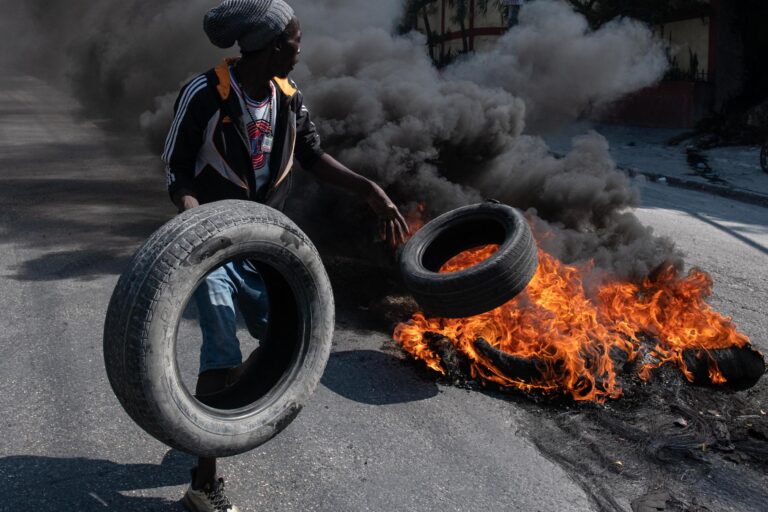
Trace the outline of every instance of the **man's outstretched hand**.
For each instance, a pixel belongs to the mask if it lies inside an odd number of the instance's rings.
[[[404,218],[396,206],[382,189],[376,184],[371,182],[371,189],[366,198],[367,202],[378,218],[380,223],[379,234],[382,240],[386,240],[392,247],[397,247],[405,242],[409,233],[409,228]]]

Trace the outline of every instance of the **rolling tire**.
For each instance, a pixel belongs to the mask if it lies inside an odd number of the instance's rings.
[[[171,447],[202,457],[223,457],[245,452],[271,439],[294,419],[315,389],[328,361],[334,326],[334,306],[332,289],[318,252],[303,232],[284,215],[266,206],[246,201],[220,201],[195,208],[177,216],[154,233],[137,252],[118,281],[109,304],[104,331],[104,358],[109,381],[119,401],[131,418],[148,433]],[[198,400],[183,386],[176,361],[176,335],[180,319],[194,291],[207,274],[224,263],[245,257],[255,263],[265,282],[270,302],[270,319],[267,333],[260,349],[268,356],[248,368],[236,386]]]
[[[537,248],[529,226],[520,212],[508,206],[491,202],[486,202],[457,209],[442,215],[422,227],[405,245],[400,258],[400,270],[406,286],[427,315],[433,317],[461,318],[472,316],[489,311],[509,301],[521,292],[531,280],[538,266]],[[454,256],[466,250],[489,244],[499,244],[499,250],[487,259],[471,267],[457,272],[439,273],[440,267]]]

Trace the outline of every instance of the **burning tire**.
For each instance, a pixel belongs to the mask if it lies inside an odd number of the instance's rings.
[[[216,457],[232,455],[252,449],[273,437],[291,422],[316,388],[328,360],[334,325],[334,304],[330,283],[317,251],[301,230],[282,214],[266,206],[244,201],[223,201],[202,206],[179,215],[155,232],[138,251],[117,283],[109,305],[104,332],[104,356],[109,381],[120,402],[132,419],[152,436],[173,447],[199,456]],[[175,355],[177,330],[182,313],[198,285],[211,270],[227,262],[243,258],[255,264],[265,283],[270,303],[269,324],[264,344],[268,357],[247,369],[237,385],[198,401],[181,382]]]
[[[507,302],[520,293],[532,279],[538,264],[537,248],[529,226],[520,212],[508,206],[491,202],[487,202],[453,210],[424,225],[405,246],[401,255],[401,273],[406,285],[427,315],[454,318],[467,317],[489,311]],[[498,250],[488,258],[464,270],[455,272],[439,273],[440,268],[453,257],[469,249],[492,244],[499,245]]]

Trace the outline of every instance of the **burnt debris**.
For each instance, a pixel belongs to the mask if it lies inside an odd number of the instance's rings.
[[[765,362],[762,354],[749,345],[741,347],[733,347],[725,349],[707,350],[688,349],[683,351],[682,358],[692,377],[691,384],[699,386],[711,386],[730,391],[739,391],[747,389],[755,385],[765,372]],[[473,344],[474,349],[488,360],[493,367],[511,379],[530,384],[534,384],[544,378],[545,363],[534,358],[525,358],[512,355],[496,348],[483,338],[477,338]],[[450,382],[465,383],[471,378],[470,362],[454,345],[450,339],[437,333],[426,332],[424,338],[431,350],[439,356],[445,375]],[[610,354],[617,367],[630,380],[639,366],[627,361],[626,353],[616,350]],[[726,381],[721,383],[713,383],[711,376],[718,369]]]

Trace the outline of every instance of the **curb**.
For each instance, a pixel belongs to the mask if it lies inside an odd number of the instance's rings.
[[[630,177],[643,176],[656,183],[665,183],[671,186],[710,193],[742,202],[768,208],[768,196],[760,193],[739,189],[692,181],[666,175],[646,172],[620,166],[616,167],[628,173]]]

